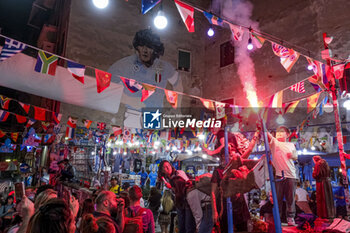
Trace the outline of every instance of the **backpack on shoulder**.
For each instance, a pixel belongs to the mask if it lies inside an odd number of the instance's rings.
[[[146,209],[145,208],[141,208],[135,213],[131,208],[127,208],[126,210],[125,208],[125,223],[123,233],[143,233],[143,226],[142,215],[145,210],[146,212]]]

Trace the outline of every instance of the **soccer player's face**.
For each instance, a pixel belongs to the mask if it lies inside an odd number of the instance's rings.
[[[141,61],[146,63],[150,62],[151,58],[152,58],[153,50],[153,49],[148,47],[144,45],[145,46],[137,46],[137,52],[138,50],[139,57]]]

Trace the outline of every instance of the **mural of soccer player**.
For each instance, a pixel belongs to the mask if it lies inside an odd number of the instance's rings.
[[[121,59],[114,63],[108,70],[112,75],[112,82],[120,82],[120,76],[127,78],[133,79],[140,82],[163,88],[167,87],[168,82],[172,85],[173,89],[182,92],[182,83],[176,70],[170,63],[160,59],[160,58],[164,53],[164,46],[159,36],[153,33],[151,29],[145,29],[137,32],[134,37],[133,42],[133,46],[135,50],[135,54]],[[142,96],[142,91],[140,90],[133,93],[127,88],[124,88],[122,102],[126,104],[127,109],[125,115],[124,126],[135,128],[141,128],[141,123],[140,119],[141,113],[141,108],[145,107],[150,108],[162,108],[165,95],[164,90],[156,89],[152,95],[142,102],[140,101]],[[177,106],[181,106],[180,101]],[[178,102],[181,99],[179,95]],[[130,85],[133,86],[132,82]]]

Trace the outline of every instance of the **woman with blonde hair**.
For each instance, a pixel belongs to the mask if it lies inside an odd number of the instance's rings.
[[[100,217],[96,218],[91,214],[86,214],[83,218],[81,225],[81,233],[116,233],[116,228],[115,230],[114,224],[111,219],[104,217]]]
[[[171,191],[169,190],[165,190],[163,195],[161,199],[162,210],[159,215],[158,221],[161,227],[161,229],[162,233],[168,233],[168,225],[170,224],[171,220],[170,212],[173,210],[174,204],[174,203]]]
[[[39,209],[39,208],[51,199],[56,198],[57,198],[57,192],[52,189],[47,189],[41,192],[40,193],[40,194],[36,196],[35,200],[34,205],[35,210]]]

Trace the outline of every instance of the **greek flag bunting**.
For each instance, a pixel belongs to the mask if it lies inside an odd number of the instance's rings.
[[[6,39],[5,42],[5,44],[1,52],[0,57],[0,62],[6,60],[6,59],[11,57],[25,49],[27,46],[24,44],[15,40],[11,39]]]

